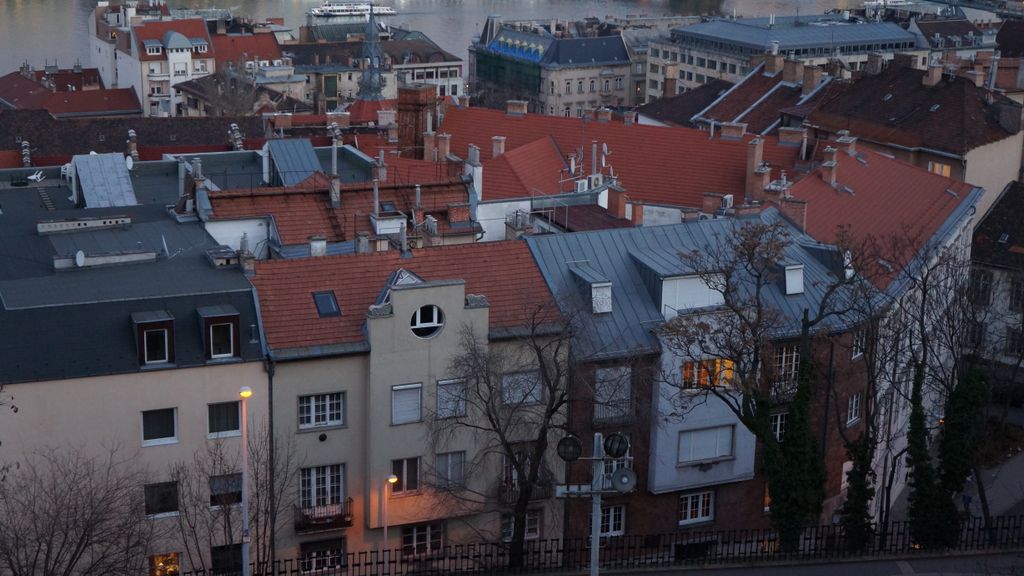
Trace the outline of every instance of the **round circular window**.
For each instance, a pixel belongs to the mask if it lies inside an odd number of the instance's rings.
[[[442,329],[444,322],[444,316],[442,310],[435,305],[424,305],[414,312],[410,324],[411,330],[417,337],[426,339],[435,336]]]

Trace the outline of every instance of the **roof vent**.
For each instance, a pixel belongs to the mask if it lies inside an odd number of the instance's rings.
[[[939,104],[933,104],[929,109],[930,112],[935,112],[939,110],[941,105]]]
[[[215,268],[224,268],[236,266],[238,263],[238,253],[230,247],[226,245],[219,245],[206,251],[207,258]]]

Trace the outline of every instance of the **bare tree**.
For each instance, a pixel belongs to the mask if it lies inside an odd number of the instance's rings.
[[[142,486],[144,475],[136,466],[133,456],[112,448],[97,456],[89,456],[81,449],[69,447],[39,451],[12,467],[0,483],[0,560],[6,573],[16,576],[66,576],[94,574],[131,575],[145,572],[156,528],[145,517]]]
[[[437,446],[444,446],[460,435],[471,434],[476,448],[465,464],[467,478],[475,471],[494,468],[496,458],[500,458],[505,471],[503,483],[496,492],[492,489],[480,491],[462,490],[462,498],[484,504],[497,502],[499,507],[510,506],[513,523],[509,557],[510,567],[522,566],[528,506],[538,493],[551,487],[552,477],[547,463],[551,457],[550,447],[558,431],[563,430],[573,370],[568,350],[573,336],[572,324],[564,321],[552,306],[540,306],[529,313],[520,336],[498,343],[489,341],[486,334],[480,334],[468,327],[462,328],[460,349],[450,360],[449,373],[465,385],[456,395],[439,398],[439,406],[447,406],[445,414],[435,414],[430,423],[432,442]]]

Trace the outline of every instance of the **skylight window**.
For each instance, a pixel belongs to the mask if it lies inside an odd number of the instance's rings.
[[[888,93],[884,95],[883,100],[884,101],[889,101],[893,98],[893,94],[892,93]]]
[[[313,293],[313,297],[319,316],[324,317],[336,316],[340,315],[340,310],[338,306],[334,291],[326,291]]]
[[[941,105],[939,104],[933,104],[929,109],[930,112],[935,112],[939,109]]]

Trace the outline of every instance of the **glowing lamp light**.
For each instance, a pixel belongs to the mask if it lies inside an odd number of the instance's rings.
[[[240,389],[239,394],[240,398],[246,399],[252,396],[253,392],[251,388],[247,386],[245,386]]]

